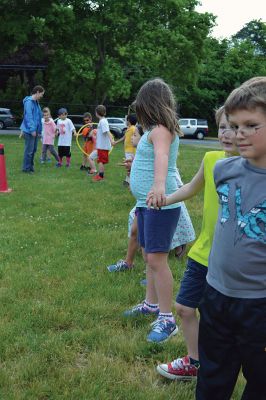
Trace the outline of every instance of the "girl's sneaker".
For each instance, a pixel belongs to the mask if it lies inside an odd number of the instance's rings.
[[[152,329],[148,336],[147,337],[147,341],[150,342],[158,343],[162,343],[168,340],[173,336],[177,334],[178,330],[176,323],[169,320],[167,319],[159,318],[150,325],[152,325]]]
[[[109,272],[118,272],[132,269],[135,266],[133,265],[129,265],[126,261],[122,260],[120,260],[115,264],[109,265],[107,268]]]
[[[179,358],[170,363],[166,364],[161,364],[157,366],[157,372],[161,375],[169,379],[174,380],[192,380],[196,378],[197,376],[198,371],[199,367],[199,363],[197,364],[191,364],[191,362],[189,356],[186,356],[182,358]]]
[[[139,304],[124,312],[123,315],[127,317],[136,317],[142,315],[153,315],[157,316],[159,313],[159,307],[157,308],[151,309],[151,308],[146,306],[144,302],[140,304]]]

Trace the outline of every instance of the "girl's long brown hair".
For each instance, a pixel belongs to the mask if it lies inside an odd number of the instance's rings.
[[[176,108],[176,102],[171,89],[161,78],[156,78],[146,82],[140,89],[137,95],[136,100],[134,103],[138,121],[146,130],[160,124],[167,128],[171,133],[172,135],[176,135],[182,136],[178,123]]]

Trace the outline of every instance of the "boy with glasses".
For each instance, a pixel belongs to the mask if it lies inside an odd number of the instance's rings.
[[[199,348],[200,369],[199,369],[196,393],[196,400],[230,400],[240,369],[247,382],[241,400],[266,400],[266,381],[265,377],[266,363],[266,77],[258,77],[249,80],[231,93],[225,103],[225,110],[230,126],[235,132],[238,149],[241,156],[218,161],[214,170],[214,176],[217,192],[220,199],[220,208],[210,255],[206,289],[200,305]]]

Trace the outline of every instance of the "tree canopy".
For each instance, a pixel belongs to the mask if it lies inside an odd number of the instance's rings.
[[[171,84],[181,105],[180,111],[182,115],[190,115],[211,118],[215,107],[221,104],[232,89],[240,83],[254,75],[265,75],[265,24],[261,21],[252,21],[230,40],[219,41],[211,37],[211,30],[215,23],[215,16],[208,13],[199,13],[194,10],[199,0],[127,0],[101,0],[97,1],[83,0],[2,0],[0,6],[1,64],[36,64],[46,66],[45,72],[6,72],[0,81],[0,92],[2,100],[13,94],[19,96],[35,83],[45,84],[47,99],[54,102],[76,103],[84,105],[101,103],[127,105],[133,100],[139,87],[148,79],[159,76]]]

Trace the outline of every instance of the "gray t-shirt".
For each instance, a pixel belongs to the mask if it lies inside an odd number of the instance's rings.
[[[217,161],[214,171],[214,178],[220,204],[218,217],[211,251],[209,259],[209,265],[207,277],[207,282],[218,291],[227,296],[241,298],[266,298],[266,169],[257,168],[253,166],[246,160],[239,156]]]

